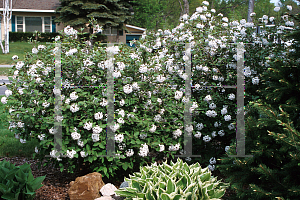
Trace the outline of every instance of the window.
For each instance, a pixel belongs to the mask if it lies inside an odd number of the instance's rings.
[[[52,26],[51,17],[40,17],[22,16],[16,16],[17,20],[16,26],[17,32],[35,32],[36,30],[40,32],[51,32],[52,30]]]
[[[115,27],[109,27],[105,29],[104,28],[103,34],[108,35],[117,35],[117,28]]]
[[[17,19],[17,32],[23,32],[23,17],[18,16]]]

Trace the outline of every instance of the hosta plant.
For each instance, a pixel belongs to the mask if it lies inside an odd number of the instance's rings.
[[[135,199],[148,200],[155,200],[159,199],[164,200],[189,200],[220,199],[225,193],[226,188],[229,186],[229,183],[224,183],[212,176],[210,170],[207,168],[202,169],[198,162],[190,166],[178,158],[175,164],[171,161],[170,165],[167,164],[167,161],[160,165],[155,163],[150,166],[140,167],[140,173],[134,173],[129,179],[125,178],[125,181],[129,182],[129,187],[119,189],[115,191],[116,194],[131,200]]]

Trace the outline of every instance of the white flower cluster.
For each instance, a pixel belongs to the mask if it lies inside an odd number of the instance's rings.
[[[72,151],[67,150],[67,155],[71,160],[73,158],[76,153],[76,152],[73,148]]]
[[[117,143],[121,143],[124,139],[124,135],[122,134],[117,134],[119,135],[115,135],[115,140]]]
[[[76,40],[77,39],[77,35],[78,31],[69,26],[68,26],[64,28],[64,33],[67,35],[75,36]]]
[[[139,156],[144,157],[148,155],[149,151],[148,145],[146,143],[141,145],[143,146],[141,147],[140,148]]]
[[[119,47],[117,46],[111,46],[113,47],[109,47],[106,49],[107,53],[112,53],[113,55],[118,54],[119,50]]]
[[[159,144],[160,149],[159,152],[161,152],[165,150],[165,146],[162,144],[163,145]]]
[[[75,140],[79,140],[81,136],[80,134],[76,132],[76,129],[74,133],[73,131],[71,134],[72,139]]]
[[[98,142],[100,140],[99,136],[101,136],[97,133],[93,133],[91,137],[93,141],[94,142]]]
[[[133,149],[130,149],[126,150],[126,156],[129,157],[133,156],[134,154],[134,153]]]
[[[153,124],[151,128],[148,130],[152,133],[154,133],[155,132],[157,127]]]
[[[177,100],[181,99],[182,95],[183,97],[183,92],[181,91],[176,91],[175,94],[175,99]]]
[[[200,133],[202,132],[197,131],[195,135],[194,136],[195,138],[200,139],[202,134]]]
[[[178,151],[180,147],[180,146],[179,142],[178,144],[169,146],[169,151]]]
[[[210,117],[214,117],[218,114],[213,110],[208,110],[206,113],[207,116]]]
[[[91,130],[92,128],[92,123],[91,122],[87,122],[85,123],[83,128],[87,130]]]
[[[79,51],[75,48],[73,48],[71,49],[65,53],[68,57],[69,56],[73,55],[73,54],[78,52]]]
[[[79,111],[79,106],[78,108],[77,104],[73,103],[70,107],[70,111],[74,113],[78,111]]]
[[[179,138],[182,134],[182,131],[179,129],[177,129],[177,130],[173,132],[174,137],[176,140],[178,136]]]
[[[198,124],[200,123],[198,123],[196,126],[196,127],[198,130],[202,130],[204,128],[203,123]]]

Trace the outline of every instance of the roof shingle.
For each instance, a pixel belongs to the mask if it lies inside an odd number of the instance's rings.
[[[58,0],[12,0],[13,7],[11,8],[16,9],[26,9],[43,10],[55,10],[60,5],[60,1]],[[3,8],[3,0],[0,0],[0,8]]]

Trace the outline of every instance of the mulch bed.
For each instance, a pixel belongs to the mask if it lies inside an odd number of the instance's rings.
[[[1,157],[0,161],[5,160],[18,166],[22,165],[26,163],[31,164],[31,168],[34,178],[47,175],[45,179],[42,183],[43,185],[40,189],[36,190],[36,196],[33,200],[70,200],[68,193],[69,185],[70,181],[75,181],[76,177],[83,176],[90,172],[83,170],[75,172],[72,174],[68,174],[66,170],[60,172],[59,168],[55,168],[50,164],[47,166],[41,166],[41,169],[38,169],[37,161],[23,157]],[[103,178],[104,183],[110,183],[114,184],[118,189],[121,183],[121,182],[115,180],[115,178],[108,179],[104,177]],[[222,199],[225,200],[230,199],[230,195],[233,195],[234,191],[227,190],[225,194]],[[214,176],[218,176],[218,181],[220,178],[224,178],[216,169],[213,173]],[[128,174],[121,174],[117,177],[124,177],[124,176],[128,177]],[[41,162],[45,164],[46,159]]]

